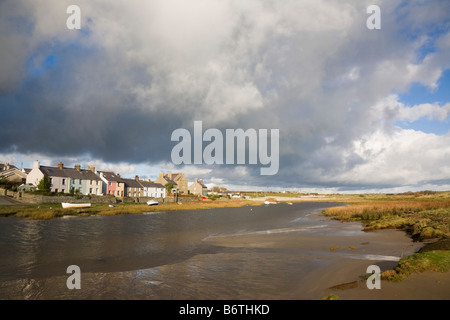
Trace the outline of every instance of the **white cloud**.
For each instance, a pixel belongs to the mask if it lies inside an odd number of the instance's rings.
[[[400,99],[397,94],[392,94],[377,102],[372,108],[374,113],[372,117],[386,120],[388,118],[389,121],[403,121],[414,122],[420,119],[425,118],[429,119],[429,120],[444,121],[450,116],[450,103],[441,106],[439,103],[427,103],[410,106],[399,101]]]
[[[62,157],[48,154],[95,154],[91,162],[126,175],[162,167],[180,171],[170,164],[170,133],[181,125],[190,129],[194,120],[203,120],[206,127],[280,128],[280,171],[276,179],[290,185],[306,183],[362,185],[366,183],[387,184],[413,183],[433,179],[447,179],[447,136],[437,136],[395,128],[395,121],[413,122],[425,118],[437,121],[449,119],[450,103],[430,103],[406,106],[392,92],[405,92],[415,81],[435,90],[444,71],[450,67],[450,33],[432,35],[434,22],[441,27],[447,18],[440,1],[413,1],[406,4],[399,0],[379,1],[382,11],[382,30],[371,31],[366,28],[366,8],[371,2],[308,0],[265,1],[253,0],[142,1],[136,0],[121,2],[80,0],[83,33],[70,31],[65,27],[67,0],[38,2],[27,0],[10,0],[0,3],[0,41],[4,49],[0,53],[0,89],[22,99],[17,111],[4,114],[2,150],[8,150],[10,140],[17,144],[17,158],[34,151],[41,159],[53,162]],[[258,179],[253,168],[225,166],[221,168],[182,167],[189,175],[202,175],[217,179],[241,181],[248,185],[269,185],[271,181]],[[26,64],[31,55],[36,55],[36,63],[52,52],[60,57],[59,73],[48,74],[36,80],[33,93],[19,85],[27,77]],[[28,131],[27,136],[19,141],[16,131]],[[424,45],[433,47],[433,52],[421,51]],[[66,156],[67,162],[78,161],[75,156]],[[43,115],[42,123],[32,116],[37,109],[36,116]]]

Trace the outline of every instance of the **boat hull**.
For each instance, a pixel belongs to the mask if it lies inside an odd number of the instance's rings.
[[[158,202],[153,200],[149,200],[147,203],[147,205],[151,206],[154,205],[158,205]]]
[[[78,208],[91,207],[91,203],[63,203],[65,202],[61,203],[63,208]]]

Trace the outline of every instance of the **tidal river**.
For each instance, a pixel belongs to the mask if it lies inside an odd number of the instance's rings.
[[[364,278],[368,265],[378,264],[382,269],[393,267],[401,256],[413,253],[420,246],[412,242],[404,233],[391,230],[369,233],[363,232],[360,223],[343,223],[321,216],[321,211],[327,207],[339,205],[335,203],[295,203],[291,205],[281,203],[276,205],[189,211],[177,211],[132,215],[73,217],[36,221],[13,218],[0,218],[0,299],[319,299],[330,287]],[[70,290],[66,283],[68,278],[67,267],[73,265],[79,266],[81,289]]]

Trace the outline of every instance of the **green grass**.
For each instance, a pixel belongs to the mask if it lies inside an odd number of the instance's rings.
[[[321,300],[339,300],[339,297],[338,296],[334,294],[330,294],[330,295],[322,297]]]
[[[430,251],[419,253],[414,254],[400,260],[398,264],[394,270],[389,270],[381,274],[382,278],[386,280],[391,281],[397,282],[402,280],[407,277],[413,273],[419,273],[427,271],[431,271],[440,272],[444,273],[450,271],[450,251],[446,250],[437,250],[433,251]]]

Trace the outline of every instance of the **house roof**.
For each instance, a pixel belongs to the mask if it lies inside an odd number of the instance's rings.
[[[17,167],[11,164],[5,163],[6,164],[0,163],[0,171],[4,171],[12,169],[17,169]],[[9,167],[7,170],[8,165]]]
[[[15,167],[7,170],[1,171],[0,172],[0,177],[4,178],[8,178],[12,176],[19,176],[26,179],[27,173],[22,171],[23,170],[18,169]]]
[[[89,170],[86,170],[82,169],[79,171],[73,168],[64,168],[44,166],[40,166],[40,170],[42,171],[44,175],[56,177],[64,177],[76,179],[89,180],[101,180],[96,174]]]
[[[142,186],[137,180],[133,179],[123,179],[123,180],[125,183],[126,187],[133,188],[142,188]]]
[[[170,179],[171,180],[175,181],[183,178],[184,176],[184,174],[182,173],[168,173],[164,176]]]
[[[145,181],[139,181],[141,185],[145,187],[156,188],[165,188],[162,184],[153,182]]]
[[[194,184],[198,184],[202,186],[202,188],[207,188],[207,186],[201,182],[199,181],[201,180],[196,180],[198,181],[194,181],[191,185],[192,187]]]
[[[123,179],[115,174],[114,172],[106,171],[99,171],[100,174],[103,174],[103,176],[107,181],[116,182],[124,182],[124,179]]]
[[[172,183],[174,187],[178,185],[178,183],[169,178],[167,175],[164,175],[163,178],[166,182],[167,183]],[[159,177],[158,179],[160,179]]]

